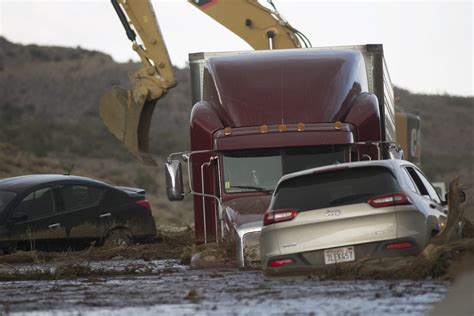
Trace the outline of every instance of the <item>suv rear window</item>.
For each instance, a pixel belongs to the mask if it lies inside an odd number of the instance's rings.
[[[372,197],[399,191],[399,187],[395,178],[390,170],[384,167],[366,167],[350,168],[293,178],[281,183],[276,190],[274,199],[270,209],[295,209],[299,211],[312,210],[324,208],[366,202]]]

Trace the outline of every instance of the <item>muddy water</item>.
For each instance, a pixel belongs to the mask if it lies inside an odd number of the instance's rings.
[[[13,281],[0,283],[0,314],[6,313],[32,315],[141,315],[224,314],[245,315],[263,314],[312,313],[316,315],[374,315],[378,314],[409,315],[421,315],[429,311],[432,305],[443,297],[450,283],[429,280],[419,281],[328,281],[312,279],[278,279],[265,277],[258,271],[218,270],[190,270],[173,260],[159,260],[146,262],[141,260],[118,260],[104,262],[88,263],[91,268],[119,270],[129,266],[148,266],[147,275],[104,277],[93,277],[71,280],[35,281]],[[29,265],[22,268],[26,270],[33,268]]]

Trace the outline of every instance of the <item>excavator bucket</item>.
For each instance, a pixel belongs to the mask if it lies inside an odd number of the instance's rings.
[[[145,102],[146,94],[138,98],[133,96],[138,95],[132,90],[128,90],[118,87],[114,87],[102,96],[100,103],[100,114],[103,121],[111,133],[124,144],[128,151],[144,164],[156,166],[156,163],[152,157],[149,146],[149,133],[152,115],[156,104],[156,100]]]

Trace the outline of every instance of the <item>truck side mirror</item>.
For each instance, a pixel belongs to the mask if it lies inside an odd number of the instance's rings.
[[[180,201],[184,199],[184,195],[183,180],[182,172],[181,161],[177,160],[166,161],[166,178],[167,196],[170,201]]]

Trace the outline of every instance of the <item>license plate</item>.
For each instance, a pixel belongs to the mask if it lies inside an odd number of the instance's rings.
[[[324,250],[325,264],[333,264],[341,262],[347,262],[354,261],[355,259],[355,253],[353,245],[348,247],[344,247],[331,249]]]

